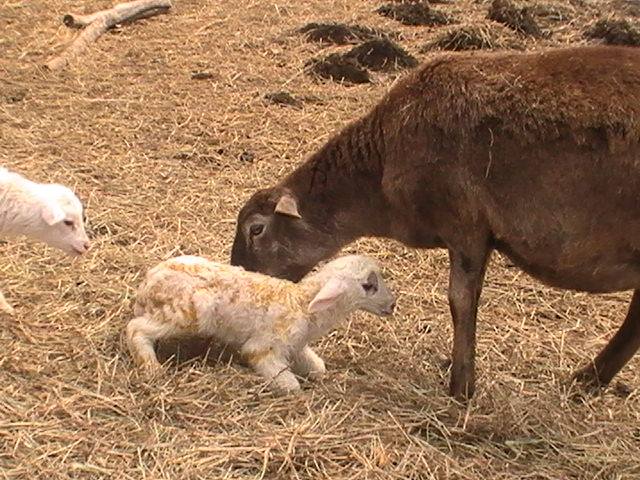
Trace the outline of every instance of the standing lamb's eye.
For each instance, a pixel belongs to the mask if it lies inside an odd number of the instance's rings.
[[[252,224],[249,229],[250,235],[253,237],[260,235],[264,230],[264,224],[260,224],[258,223],[256,224]]]
[[[64,220],[64,224],[67,226],[72,227],[74,226],[74,221],[69,219],[65,219],[67,220]]]

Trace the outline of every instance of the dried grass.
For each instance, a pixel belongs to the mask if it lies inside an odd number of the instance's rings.
[[[106,35],[63,73],[46,72],[41,65],[77,34],[60,26],[60,17],[72,6],[92,11],[109,6],[110,2],[17,1],[0,3],[0,162],[38,179],[62,181],[75,186],[87,204],[95,247],[87,257],[72,261],[40,245],[16,241],[2,244],[2,289],[17,311],[15,318],[0,317],[0,477],[9,479],[196,478],[597,479],[638,478],[640,445],[640,371],[635,358],[618,378],[631,389],[613,388],[604,396],[575,403],[565,382],[574,369],[591,358],[621,322],[629,294],[597,296],[547,289],[498,258],[492,262],[483,295],[478,332],[478,393],[467,408],[457,405],[444,394],[451,329],[446,297],[447,263],[445,253],[410,250],[390,241],[364,240],[350,249],[378,256],[400,297],[397,316],[391,321],[360,315],[317,347],[330,368],[327,378],[294,398],[276,398],[265,392],[254,374],[211,353],[207,362],[198,359],[171,367],[165,375],[153,379],[134,372],[119,334],[130,315],[132,295],[144,270],[161,259],[180,253],[202,254],[227,261],[236,212],[250,193],[286,173],[344,123],[362,113],[387,90],[397,75],[381,76],[377,84],[348,87],[333,83],[317,83],[302,73],[306,59],[332,51],[288,33],[311,21],[356,23],[386,30],[402,29],[404,47],[413,52],[439,34],[439,29],[406,27],[376,14],[370,0],[265,3],[252,0],[234,2],[182,0],[169,15],[130,25]],[[577,10],[569,23],[554,22],[552,39],[527,40],[527,48],[581,42],[584,29],[601,12],[602,2],[591,2]],[[473,23],[486,17],[487,4],[461,0],[438,8]],[[264,94],[280,91],[305,99],[300,110],[265,103]],[[207,344],[182,342],[183,355]],[[253,152],[254,162],[241,162],[242,152]],[[208,72],[212,76],[192,79],[193,72]]]

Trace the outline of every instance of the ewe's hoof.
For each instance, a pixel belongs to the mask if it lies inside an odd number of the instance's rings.
[[[589,365],[577,371],[571,378],[571,384],[576,386],[576,390],[571,395],[571,399],[575,401],[584,401],[601,393],[607,385],[606,384],[602,384],[593,365]]]
[[[449,395],[462,404],[466,404],[473,397],[474,393],[474,386],[469,384],[459,384],[452,382],[449,389]]]
[[[573,374],[572,381],[579,385],[584,392],[591,392],[595,393],[602,390],[606,385],[601,382],[597,373],[593,365],[588,365]]]

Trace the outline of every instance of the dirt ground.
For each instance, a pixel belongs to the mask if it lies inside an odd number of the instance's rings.
[[[73,186],[85,201],[94,245],[87,257],[71,260],[44,246],[19,240],[0,244],[2,289],[16,309],[15,317],[0,316],[0,477],[10,479],[114,478],[147,479],[371,478],[420,479],[607,479],[640,478],[640,357],[633,360],[603,396],[575,401],[568,380],[573,370],[591,359],[621,323],[630,294],[590,295],[548,289],[495,256],[489,269],[479,314],[477,395],[466,408],[446,396],[451,329],[446,292],[448,260],[444,251],[416,251],[388,241],[365,240],[348,249],[379,257],[399,298],[397,313],[391,320],[361,314],[317,345],[330,371],[323,382],[306,385],[299,397],[274,398],[250,371],[212,356],[177,363],[155,378],[137,374],[119,336],[131,314],[132,297],[144,271],[162,259],[181,253],[198,254],[228,262],[236,213],[253,190],[272,184],[322,144],[331,134],[374,104],[404,70],[371,72],[371,83],[352,85],[313,78],[304,71],[308,60],[346,51],[354,46],[309,42],[297,30],[310,22],[339,22],[381,29],[421,62],[439,53],[428,46],[452,29],[473,26],[508,37],[526,49],[588,42],[582,33],[597,20],[633,14],[634,1],[530,1],[525,4],[544,33],[537,39],[486,19],[490,2],[467,0],[432,5],[454,22],[439,26],[410,26],[375,12],[385,2],[368,0],[257,1],[178,0],[170,13],[110,31],[62,72],[47,71],[43,65],[78,34],[62,25],[61,16],[69,11],[86,13],[110,6],[111,1],[0,0],[0,163],[41,181],[59,181]],[[196,350],[203,342],[162,346],[168,352]],[[508,45],[512,42],[481,41],[472,45]]]

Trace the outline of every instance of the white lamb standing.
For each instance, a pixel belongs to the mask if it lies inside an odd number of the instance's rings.
[[[392,315],[396,300],[382,279],[379,266],[372,258],[352,255],[339,258],[328,263],[315,274],[310,274],[298,284],[193,256],[183,256],[164,261],[149,271],[138,292],[134,309],[135,317],[126,326],[126,337],[130,352],[137,365],[153,369],[161,367],[154,350],[155,340],[188,334],[209,337],[236,350],[244,361],[266,380],[279,393],[298,391],[300,386],[295,374],[317,380],[326,370],[323,361],[308,345],[334,328],[353,311],[362,310],[381,316]]]
[[[41,241],[70,255],[80,255],[86,252],[90,245],[83,222],[83,205],[71,190],[63,185],[47,183],[36,183],[19,174],[0,167],[0,235],[7,237],[22,235]],[[12,314],[13,310],[0,291],[0,310]]]

